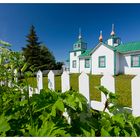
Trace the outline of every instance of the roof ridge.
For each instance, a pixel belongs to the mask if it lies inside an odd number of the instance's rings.
[[[140,39],[139,41],[133,41],[120,44],[121,45],[129,44],[130,43],[140,43]]]

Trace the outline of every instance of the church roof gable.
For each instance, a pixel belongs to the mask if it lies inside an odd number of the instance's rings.
[[[90,55],[95,52],[97,48],[98,48],[102,45],[103,45],[108,48],[112,50],[115,50],[115,47],[110,46],[102,42],[100,42],[95,48],[94,47],[90,53]]]

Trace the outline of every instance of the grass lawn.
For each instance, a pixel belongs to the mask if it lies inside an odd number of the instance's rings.
[[[70,74],[70,87],[72,90],[79,91],[79,87],[78,85],[79,81],[78,83],[78,78],[80,74]]]
[[[115,76],[115,86],[116,90],[115,88],[116,94],[120,95],[119,96],[118,101],[119,104],[124,106],[131,107],[132,103],[131,98],[131,80],[135,77],[131,75],[118,75],[120,76]]]
[[[115,86],[116,94],[120,95],[119,96],[118,101],[119,104],[124,106],[131,107],[131,81],[134,76],[130,75],[118,75],[120,76],[115,76]],[[100,91],[98,91],[95,87],[100,85],[100,81],[101,77],[100,75],[93,75],[89,74],[90,88],[90,99],[92,100],[101,101],[101,95]],[[80,74],[70,74],[70,86],[72,90],[78,91],[79,89],[78,82],[78,78]],[[55,78],[55,87],[56,91],[61,91],[61,77],[60,75],[56,75]],[[32,77],[28,79],[28,81],[32,87],[37,87],[36,78],[37,77]],[[43,77],[43,87],[46,89],[48,89],[48,77]]]
[[[89,77],[90,85],[89,84],[90,88],[90,99],[93,100],[97,101],[101,101],[101,92],[94,87],[96,87],[100,85],[100,80],[102,76],[98,75],[91,75],[90,73]]]

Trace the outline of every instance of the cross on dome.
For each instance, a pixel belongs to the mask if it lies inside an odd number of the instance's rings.
[[[82,37],[81,32],[81,28],[79,28],[79,34],[78,38],[81,39]]]

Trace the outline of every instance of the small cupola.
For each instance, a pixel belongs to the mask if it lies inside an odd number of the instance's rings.
[[[74,42],[73,49],[74,50],[86,50],[87,48],[87,43],[85,43],[82,37],[81,30],[79,27],[79,33],[78,40],[77,40],[75,44]]]
[[[120,45],[121,40],[120,39],[120,38],[116,36],[114,28],[114,24],[112,24],[112,30],[110,34],[110,37],[107,41],[107,43],[108,45],[116,47],[116,46]]]

